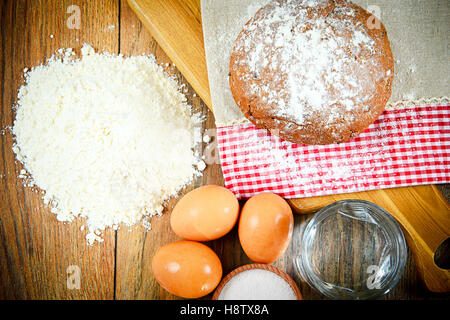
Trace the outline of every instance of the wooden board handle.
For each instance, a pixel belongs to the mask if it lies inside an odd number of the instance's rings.
[[[450,236],[450,206],[436,187],[432,185],[421,186],[407,187],[387,189],[309,198],[305,199],[291,199],[289,202],[294,212],[302,214],[314,213],[332,202],[347,199],[363,199],[377,204],[390,213],[401,225],[410,249],[414,256],[418,271],[428,289],[434,292],[450,292],[450,270],[443,269],[437,266],[434,259],[434,254],[439,245]]]

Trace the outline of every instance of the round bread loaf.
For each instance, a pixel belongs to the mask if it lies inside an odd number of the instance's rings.
[[[284,1],[273,1],[260,9],[246,24],[236,39],[230,61],[230,71],[229,78],[231,91],[235,101],[245,115],[255,126],[265,129],[286,140],[303,144],[328,144],[344,142],[364,131],[383,111],[390,97],[394,70],[393,58],[385,28],[381,22],[362,8],[348,1],[342,0],[286,0]]]

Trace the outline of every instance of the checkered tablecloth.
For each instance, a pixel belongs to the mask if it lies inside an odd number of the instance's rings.
[[[364,132],[346,143],[320,146],[311,146],[290,143],[250,124],[244,124],[217,128],[217,140],[225,184],[241,200],[261,192],[267,191],[276,193],[286,198],[298,198],[412,185],[450,183],[450,104],[445,105],[425,105],[386,111]]]

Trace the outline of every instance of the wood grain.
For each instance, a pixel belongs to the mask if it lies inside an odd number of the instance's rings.
[[[150,31],[152,35],[165,52],[169,54],[170,58],[202,99],[205,104],[212,110],[212,106],[207,73],[205,51],[204,53],[202,27],[200,9],[200,1],[198,0],[129,0],[129,4],[144,24]]]
[[[146,232],[143,227],[137,226],[130,228],[122,228],[118,230],[117,237],[116,299],[179,299],[177,297],[160,288],[151,271],[151,259],[159,247],[173,241],[180,240],[171,229],[169,224],[170,212],[178,199],[172,199],[168,204],[166,209],[161,216],[152,218],[152,228],[150,232]],[[177,65],[177,69],[173,68],[173,63],[162,50],[125,1],[121,2],[121,16],[120,51],[125,55],[134,55],[143,53],[152,54],[156,57],[158,63],[164,67],[167,73],[176,77],[181,85],[186,88],[186,95],[188,102],[193,108],[193,113],[200,113],[207,119],[203,124],[202,131],[214,125],[214,120],[212,114],[198,96],[194,96],[194,91],[191,86],[180,72]],[[185,193],[203,184],[210,183],[220,183],[221,175],[220,166],[210,166],[205,170],[204,175],[185,188]],[[198,153],[204,153],[199,148]]]
[[[80,230],[82,221],[66,224],[56,221],[56,216],[43,204],[38,189],[24,187],[17,177],[22,167],[15,160],[11,149],[13,142],[12,135],[7,132],[0,136],[2,143],[0,154],[0,298],[7,299],[112,299],[114,295],[114,232],[110,230],[105,231],[104,243],[94,246],[87,246],[84,232]],[[16,102],[17,91],[23,80],[22,70],[41,63],[61,47],[71,47],[79,49],[84,41],[112,52],[118,52],[118,34],[104,30],[106,26],[118,24],[118,7],[115,1],[92,2],[88,1],[3,1],[0,8],[1,14],[1,106],[1,128],[12,125],[14,114],[11,106]],[[71,30],[66,27],[67,7],[74,4],[79,5],[83,18],[80,30]],[[69,289],[67,285],[67,268],[72,265],[79,266],[81,289]]]
[[[129,227],[121,227],[117,232],[117,242],[116,291],[116,299],[174,299],[175,297],[160,289],[152,276],[151,269],[151,258],[160,244],[168,243],[174,240],[175,238],[168,225],[167,220],[169,216],[166,209],[162,216],[152,219],[152,228],[151,232],[146,232],[142,226]],[[128,6],[122,1],[121,6],[120,37],[121,35],[120,48],[122,53],[127,56],[145,53],[155,55],[157,62],[163,65],[168,73],[179,77],[177,70],[170,66],[166,67],[166,63],[172,63],[145,29]],[[173,200],[168,204],[173,206]]]
[[[13,139],[7,129],[5,134],[0,134],[0,299],[179,299],[160,288],[151,271],[151,260],[155,252],[160,246],[178,239],[171,230],[168,222],[171,210],[177,199],[170,201],[163,215],[152,220],[152,230],[147,232],[140,226],[105,231],[103,243],[87,246],[85,239],[86,231],[80,231],[83,221],[68,223],[57,222],[55,217],[42,202],[37,190],[24,187],[17,177],[21,167],[15,160],[11,150]],[[83,43],[90,43],[97,49],[128,55],[146,53],[153,53],[158,61],[171,73],[175,75],[181,84],[186,84],[188,102],[206,117],[203,130],[215,128],[214,117],[186,79],[140,22],[125,0],[68,1],[54,0],[10,0],[0,2],[1,35],[0,48],[1,101],[0,130],[12,125],[14,114],[11,107],[15,102],[17,91],[22,82],[22,69],[40,64],[60,47],[73,47],[78,53]],[[297,282],[305,299],[326,299],[322,295],[306,285],[297,274],[293,262],[301,247],[300,236],[312,214],[295,215],[294,236],[286,252],[274,265],[284,270]],[[448,299],[449,295],[432,293],[426,290],[419,278],[416,266],[410,254],[401,282],[383,299]],[[235,228],[223,238],[207,243],[220,257],[225,275],[237,267],[251,262],[241,248]],[[216,163],[208,166],[203,175],[183,192],[204,184],[223,184],[221,166]],[[66,28],[67,10],[68,5],[78,5],[81,10],[81,28],[77,30]],[[78,265],[81,271],[81,288],[72,290],[67,289],[67,268],[71,265]],[[331,274],[336,273],[335,266],[330,266],[325,270]]]

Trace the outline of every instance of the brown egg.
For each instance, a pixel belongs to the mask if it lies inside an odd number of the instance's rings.
[[[171,214],[170,221],[172,229],[179,237],[190,240],[201,241],[210,241],[221,237],[228,233],[236,223],[239,215],[239,204],[237,199],[233,193],[224,187],[215,185],[208,185],[197,188],[186,194],[182,199],[178,201]]]
[[[238,232],[241,245],[244,251],[251,260],[262,263],[271,263],[278,259],[284,252],[288,246],[292,236],[293,230],[293,222],[294,220],[291,208],[285,200],[276,194],[270,193],[261,193],[250,198],[243,207],[239,221]]]
[[[152,268],[155,278],[162,287],[171,293],[178,296],[186,298],[198,298],[206,295],[213,291],[220,282],[222,275],[222,268],[220,260],[213,250],[204,244],[192,241],[178,241],[168,244],[160,248],[156,253],[152,261]]]

